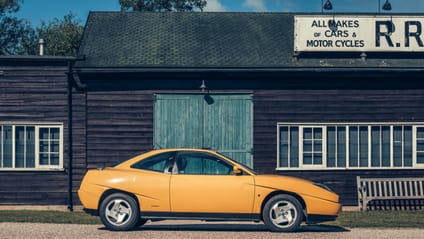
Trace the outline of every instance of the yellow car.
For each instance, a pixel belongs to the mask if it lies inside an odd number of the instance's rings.
[[[263,221],[270,231],[289,232],[297,230],[302,222],[312,223],[333,220],[337,217],[341,207],[339,203],[339,196],[324,185],[292,177],[272,175],[259,175],[249,168],[230,159],[214,151],[197,149],[161,149],[145,153],[128,160],[114,167],[88,171],[81,184],[78,194],[85,211],[94,215],[99,215],[106,228],[117,231],[130,230],[137,226],[143,225],[147,220],[182,219],[247,221]]]

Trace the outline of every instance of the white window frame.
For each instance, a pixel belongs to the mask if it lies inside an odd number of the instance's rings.
[[[374,170],[397,169],[405,169],[409,170],[414,169],[424,169],[424,163],[417,163],[417,128],[424,128],[424,122],[359,122],[361,123],[354,122],[332,123],[291,123],[277,122],[277,165],[276,170],[285,170],[283,171],[292,170],[294,171],[299,170]],[[345,153],[346,161],[346,167],[338,167],[336,162],[336,167],[327,167],[327,127],[334,127],[332,126],[342,127],[346,127],[346,155]],[[371,163],[372,155],[372,150],[371,130],[373,126],[390,126],[390,166],[385,166],[373,167]],[[303,128],[322,127],[323,132],[322,151],[323,149],[322,161],[322,165],[303,165]],[[298,158],[299,167],[291,167],[290,162],[290,156],[288,159],[288,166],[284,167],[280,166],[280,127],[297,127],[299,135],[299,151]],[[365,168],[360,166],[360,161],[358,161],[358,166],[350,166],[349,144],[350,132],[349,128],[355,126],[359,127],[367,126],[368,140],[368,164]],[[394,166],[394,126],[412,126],[412,166],[404,166],[404,153],[402,153],[402,166]],[[402,140],[402,152],[404,152],[404,140]],[[290,138],[288,148],[290,151]],[[402,137],[404,137],[404,133],[402,133]]]
[[[0,126],[12,126],[12,137],[13,141],[12,146],[12,167],[4,168],[3,163],[4,147],[3,149],[4,141],[0,146],[2,148],[0,158],[2,162],[2,167],[0,167],[0,171],[51,171],[64,170],[63,149],[63,143],[64,145],[63,136],[63,123],[39,123],[25,122],[21,123],[13,122],[0,122]],[[35,133],[34,131],[35,138],[34,140],[35,148],[34,152],[35,156],[35,168],[16,168],[16,144],[15,140],[16,128],[20,126],[29,127],[34,127]],[[40,165],[40,145],[39,130],[43,128],[55,128],[59,129],[59,161],[58,165]],[[3,137],[4,130],[2,130],[0,136]],[[51,153],[49,148],[49,154]],[[50,148],[50,142],[49,145]]]
[[[310,125],[311,126],[301,125],[303,126],[299,126],[299,168],[314,168],[318,169],[325,168],[326,166],[326,146],[327,148],[326,141],[327,143],[326,134],[326,126],[322,126]],[[322,163],[320,164],[304,164],[304,140],[303,133],[306,128],[312,129],[312,155],[316,154],[315,153],[313,146],[314,148],[314,129],[320,128],[322,130],[321,149]]]
[[[417,125],[413,126],[413,160],[413,164],[414,168],[424,168],[424,163],[418,163],[417,160],[417,152],[418,154],[417,147],[417,139],[418,141],[417,132],[417,128],[424,128],[424,125]]]

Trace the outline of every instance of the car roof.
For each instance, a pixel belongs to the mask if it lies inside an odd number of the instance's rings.
[[[245,166],[221,154],[216,151],[209,149],[187,148],[166,148],[164,149],[155,149],[138,155],[134,157],[129,159],[122,163],[116,166],[115,168],[127,168],[129,167],[140,160],[147,158],[151,156],[163,153],[172,152],[200,152],[209,153],[221,157],[219,158],[224,158],[230,162],[238,165],[246,171],[247,171],[251,174],[254,174],[251,169],[246,168]]]

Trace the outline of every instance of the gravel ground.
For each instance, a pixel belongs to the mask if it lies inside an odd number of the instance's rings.
[[[164,221],[162,222],[148,223],[137,230],[128,232],[112,232],[107,230],[101,225],[77,225],[55,224],[21,223],[0,223],[0,238],[4,239],[27,238],[36,239],[59,238],[82,239],[88,238],[93,239],[118,238],[122,239],[129,238],[166,239],[173,238],[189,239],[193,238],[204,239],[212,238],[251,239],[271,239],[276,238],[281,239],[285,238],[296,239],[310,238],[341,239],[349,238],[356,239],[376,239],[397,238],[408,239],[423,238],[424,233],[424,229],[370,229],[356,228],[352,229],[329,226],[303,226],[300,232],[294,233],[274,233],[267,231],[263,224],[243,223],[210,222],[190,221]]]

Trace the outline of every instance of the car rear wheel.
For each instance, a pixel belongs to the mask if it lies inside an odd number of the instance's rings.
[[[263,220],[268,229],[275,232],[291,232],[296,231],[299,227],[302,221],[303,217],[302,207],[298,200],[292,196],[288,195],[277,195],[273,197],[265,204],[263,212],[262,211]]]
[[[123,231],[130,230],[137,226],[139,222],[140,218],[140,213],[138,207],[137,201],[132,197],[126,194],[120,193],[115,193],[106,197],[101,203],[99,212],[102,223],[109,229],[115,231]]]

